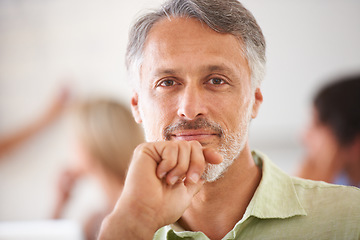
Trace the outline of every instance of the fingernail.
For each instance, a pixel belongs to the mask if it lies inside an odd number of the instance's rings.
[[[174,177],[171,177],[169,181],[171,185],[173,185],[177,182],[179,178],[176,176],[172,176]]]
[[[194,173],[190,175],[190,179],[193,183],[197,183],[199,181],[200,177],[200,175],[196,173]]]

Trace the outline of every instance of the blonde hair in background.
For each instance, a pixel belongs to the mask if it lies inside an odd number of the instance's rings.
[[[76,104],[73,112],[73,116],[75,121],[75,130],[81,143],[85,149],[90,155],[93,161],[97,161],[106,171],[112,172],[123,180],[125,179],[127,169],[131,159],[134,148],[144,141],[143,133],[142,129],[134,120],[130,110],[118,101],[106,98],[96,98],[83,101]]]

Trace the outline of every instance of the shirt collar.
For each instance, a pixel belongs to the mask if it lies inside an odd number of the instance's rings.
[[[252,199],[249,204],[243,217],[227,235],[235,235],[236,230],[239,225],[251,216],[256,217],[261,219],[280,218],[282,219],[300,215],[307,215],[299,200],[294,186],[290,176],[285,173],[277,167],[269,160],[267,156],[258,151],[252,151],[252,155],[255,162],[258,167],[262,168],[262,179]],[[201,232],[193,232],[185,231],[177,222],[166,227],[168,236],[171,235],[175,239],[180,238],[193,237],[196,235],[197,239],[209,239]]]
[[[269,160],[267,156],[257,151],[253,151],[252,155],[258,166],[262,168],[262,179],[252,199],[247,208],[243,218],[244,219],[250,216],[253,216],[264,219],[269,218],[287,218],[299,215],[307,215],[299,200],[293,183],[290,176],[285,173],[277,167]]]

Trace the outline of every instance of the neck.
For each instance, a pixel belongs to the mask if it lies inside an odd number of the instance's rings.
[[[360,186],[360,136],[358,136],[346,150],[347,155],[347,159],[348,161],[346,163],[345,170],[349,177],[350,183],[351,185],[356,186]]]
[[[355,159],[346,165],[348,166],[345,167],[345,171],[348,175],[349,179],[351,185],[355,186],[359,186],[360,184],[360,158],[359,156],[355,156]]]
[[[261,170],[255,164],[252,158],[248,145],[247,144],[239,156],[229,168],[223,177],[212,183],[206,183],[200,192],[195,196],[191,205],[185,212],[179,222],[182,227],[188,230],[197,231],[201,231],[207,235],[210,239],[220,239],[226,235],[243,216],[261,180]]]

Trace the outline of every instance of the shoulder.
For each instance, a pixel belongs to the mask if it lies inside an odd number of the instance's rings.
[[[345,201],[360,201],[360,189],[355,187],[332,184],[321,181],[316,181],[304,179],[296,177],[290,177],[293,183],[296,191],[299,197],[307,197],[310,195],[314,197],[318,197],[320,198],[325,197],[328,199],[337,199],[342,202]]]
[[[306,216],[300,216],[289,221],[302,229],[307,229],[308,236],[319,236],[319,239],[359,239],[360,235],[360,189],[354,187],[330,184],[324,182],[307,180],[294,177],[291,177],[299,202],[306,212]]]
[[[321,215],[339,219],[352,219],[360,222],[360,189],[355,187],[346,186],[331,184],[319,181],[315,181],[292,177],[293,184],[299,200],[309,216]]]

